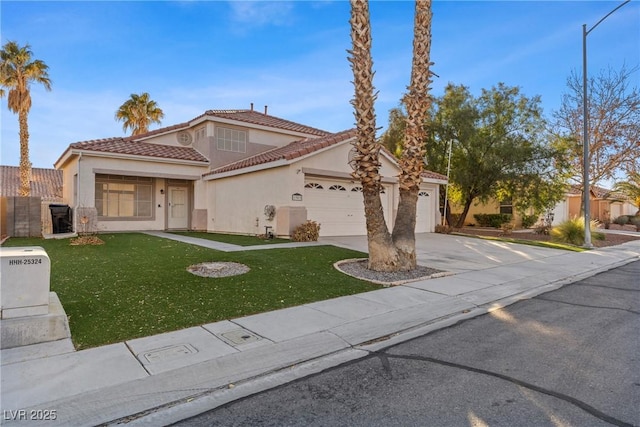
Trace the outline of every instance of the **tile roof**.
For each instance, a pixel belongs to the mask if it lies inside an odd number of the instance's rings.
[[[329,135],[319,138],[308,138],[290,143],[290,144],[267,151],[256,155],[215,169],[203,175],[205,176],[222,173],[268,163],[280,160],[291,160],[347,140],[356,136],[355,128],[349,130]]]
[[[591,186],[591,190],[594,194],[597,199],[621,199],[625,200],[629,197],[623,194],[615,192],[612,190],[597,186]],[[576,195],[582,195],[582,185],[575,185],[571,185],[568,191],[569,194]]]
[[[209,110],[195,119],[205,116],[215,117],[233,120],[285,130],[320,136],[325,136],[330,134],[329,132],[290,121],[266,114],[258,112],[254,110]]]
[[[62,200],[63,175],[61,170],[40,168],[32,168],[31,177],[31,196],[40,197],[46,201],[58,201]],[[19,167],[13,166],[0,166],[0,196],[14,197],[19,195],[20,180],[19,175]]]
[[[83,150],[116,154],[120,154],[180,160],[204,162],[208,163],[208,159],[192,147],[174,146],[148,143],[136,141],[129,137],[125,138],[120,137],[112,138],[86,141],[70,144],[70,149]]]
[[[424,170],[421,175],[422,177],[431,179],[442,180],[446,181],[447,179],[448,178],[444,175],[434,172],[426,170]]]
[[[241,109],[227,109],[225,110],[208,110],[204,113],[187,122],[177,124],[152,130],[146,133],[124,138],[130,140],[143,139],[152,136],[190,127],[190,123],[203,117],[214,117],[232,120],[284,130],[308,134],[318,136],[325,136],[331,133],[326,131],[287,120],[253,110]]]
[[[147,132],[143,134],[136,135],[135,137],[131,136],[125,138],[131,140],[140,139],[156,135],[161,134],[180,129],[189,128],[189,122],[181,123],[152,130]]]
[[[321,138],[309,138],[293,142],[285,146],[273,149],[256,155],[215,169],[203,175],[204,176],[213,175],[223,173],[277,161],[280,160],[291,160],[350,139],[356,138],[357,134],[356,129],[351,129],[337,133],[328,135]],[[442,180],[447,180],[446,176],[430,171],[424,171],[422,175],[426,178]],[[391,159],[395,161],[395,157],[391,153],[387,151]]]

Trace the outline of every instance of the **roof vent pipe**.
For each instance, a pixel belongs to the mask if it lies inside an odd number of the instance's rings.
[[[268,107],[266,104],[264,107],[264,114],[267,115]]]
[[[250,106],[251,111],[255,110],[254,109],[254,103],[252,102],[251,101]]]

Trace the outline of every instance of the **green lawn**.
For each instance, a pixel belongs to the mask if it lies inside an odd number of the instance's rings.
[[[241,246],[248,246],[272,244],[283,243],[288,243],[292,240],[278,238],[270,239],[266,239],[256,236],[238,235],[202,232],[171,232],[174,234],[210,240]]]
[[[333,263],[341,259],[367,257],[364,253],[328,246],[275,249],[227,253],[137,233],[99,235],[106,244],[97,246],[71,246],[69,240],[54,240],[11,238],[3,246],[43,246],[51,260],[51,290],[57,293],[69,318],[73,341],[77,349],[102,345],[237,317],[378,289],[379,286],[347,276],[334,269]],[[223,278],[203,278],[185,271],[189,265],[208,261],[232,261],[245,264],[252,269],[247,274]]]

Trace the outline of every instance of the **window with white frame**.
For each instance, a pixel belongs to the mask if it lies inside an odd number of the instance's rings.
[[[243,153],[246,153],[247,131],[229,128],[227,128],[216,126],[216,133],[217,149],[219,150]]]
[[[152,206],[153,206],[152,196],[153,180],[149,177],[140,177],[97,174],[95,184],[95,205],[99,217],[106,218],[126,218],[147,219],[152,218],[153,214]]]

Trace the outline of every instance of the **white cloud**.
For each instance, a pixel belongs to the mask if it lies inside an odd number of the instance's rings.
[[[269,25],[281,26],[286,25],[293,19],[293,11],[294,3],[281,1],[276,2],[256,1],[231,1],[229,5],[231,9],[231,20],[242,25],[236,28],[241,32],[248,27],[261,27]]]

